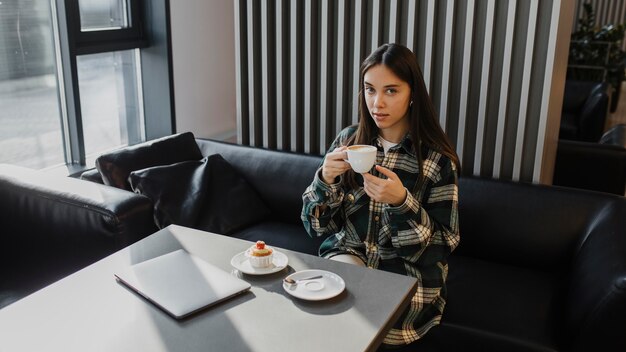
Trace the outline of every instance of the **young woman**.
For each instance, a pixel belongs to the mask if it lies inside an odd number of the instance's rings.
[[[336,137],[313,181],[303,195],[302,221],[311,236],[329,236],[319,249],[323,257],[416,277],[419,287],[408,308],[384,340],[384,347],[401,347],[420,339],[432,327],[439,323],[446,301],[447,257],[459,242],[457,211],[457,183],[458,157],[439,124],[415,55],[406,47],[396,44],[385,44],[373,52],[363,63],[360,71],[359,124],[346,128]],[[376,166],[368,173],[356,174],[346,161],[346,147],[355,144],[374,145],[378,148]]]

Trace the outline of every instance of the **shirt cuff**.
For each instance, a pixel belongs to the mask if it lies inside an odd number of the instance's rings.
[[[339,176],[340,179],[338,183],[330,184],[326,183],[320,176],[321,172],[321,168],[315,173],[314,182],[313,180],[314,186],[317,191],[319,198],[322,199],[331,206],[337,203],[342,201],[343,192],[341,186],[342,176]]]
[[[406,197],[404,201],[401,205],[397,206],[388,206],[387,209],[389,213],[396,214],[404,214],[410,211],[416,212],[419,208],[419,203],[408,190],[405,187],[406,193]]]

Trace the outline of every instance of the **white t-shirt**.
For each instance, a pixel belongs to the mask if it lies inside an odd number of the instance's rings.
[[[382,145],[384,150],[384,154],[387,155],[388,150],[393,147],[397,145],[398,143],[389,142],[380,136],[378,136],[378,139],[381,144]]]

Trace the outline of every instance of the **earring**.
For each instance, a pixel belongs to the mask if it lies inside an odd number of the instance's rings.
[[[411,99],[410,104],[411,107],[413,103],[413,102]]]

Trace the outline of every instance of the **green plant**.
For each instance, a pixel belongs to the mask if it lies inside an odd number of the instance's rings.
[[[569,55],[568,79],[600,81],[606,81],[617,88],[626,77],[624,72],[626,67],[626,53],[620,48],[626,29],[626,23],[616,25],[608,24],[600,28],[595,27],[595,14],[591,3],[583,4],[584,10],[583,17],[579,19],[579,29],[572,34]]]

